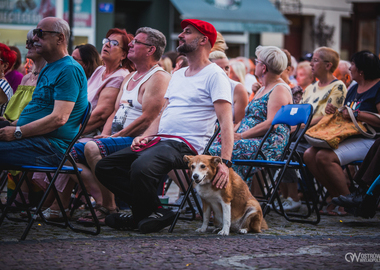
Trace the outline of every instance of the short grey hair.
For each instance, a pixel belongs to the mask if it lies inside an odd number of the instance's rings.
[[[33,33],[33,29],[32,29],[28,31],[27,36],[27,40],[32,40],[34,36]]]
[[[140,27],[136,32],[135,36],[136,36],[140,33],[145,33],[147,36],[146,42],[150,44],[156,48],[156,50],[154,54],[153,55],[155,60],[159,61],[164,52],[166,45],[166,38],[164,34],[158,30],[148,27]]]
[[[66,44],[67,45],[70,38],[70,27],[68,23],[64,20],[60,18],[57,18],[53,24],[53,31],[55,31],[61,33],[65,36],[65,40]]]
[[[349,68],[351,67],[351,63],[348,61],[344,60],[340,60],[338,66],[338,67],[341,66],[343,67],[345,72],[348,73],[350,73]]]
[[[216,51],[211,52],[209,55],[209,59],[210,61],[214,61],[219,59],[223,59],[226,58],[227,60],[227,57],[225,53],[221,51],[216,50]]]
[[[256,53],[257,57],[261,59],[267,67],[269,71],[278,75],[279,75],[287,68],[288,60],[286,55],[282,50],[275,46],[258,46],[256,49]]]

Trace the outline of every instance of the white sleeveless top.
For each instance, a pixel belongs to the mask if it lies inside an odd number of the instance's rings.
[[[123,89],[123,93],[120,101],[119,108],[113,120],[112,125],[112,129],[111,133],[113,134],[121,130],[126,127],[139,117],[142,115],[142,105],[139,103],[138,98],[139,90],[142,84],[148,80],[152,75],[158,71],[165,71],[161,67],[157,66],[157,67],[148,72],[132,90],[126,90],[130,80],[133,78],[133,74],[129,79],[124,85]]]

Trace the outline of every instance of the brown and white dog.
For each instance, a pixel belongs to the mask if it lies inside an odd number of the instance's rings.
[[[196,230],[199,232],[206,232],[210,218],[211,210],[214,212],[214,224],[216,228],[213,232],[219,231],[218,235],[229,235],[230,231],[244,234],[248,232],[260,233],[262,229],[268,228],[263,216],[261,207],[259,203],[252,195],[247,185],[237,173],[231,168],[229,170],[229,181],[226,189],[218,189],[212,183],[215,176],[218,164],[222,162],[220,157],[201,155],[196,156],[184,156],[184,161],[188,163],[191,177],[194,181],[194,186],[202,200],[203,206],[203,222],[202,227]]]

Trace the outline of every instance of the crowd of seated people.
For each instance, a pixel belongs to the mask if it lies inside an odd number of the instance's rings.
[[[15,95],[29,95],[29,99],[19,107],[11,102],[13,93],[4,76],[13,66],[15,56],[6,45],[0,43],[0,112],[5,115],[0,123],[0,164],[23,164],[37,151],[40,157],[31,159],[31,165],[56,164],[76,130],[87,101],[91,102],[93,110],[83,136],[74,146],[71,153],[80,168],[86,188],[95,201],[96,214],[101,224],[118,229],[139,230],[144,233],[158,231],[170,224],[174,217],[173,213],[163,208],[154,191],[162,177],[173,169],[185,167],[182,155],[201,153],[212,131],[212,126],[218,118],[222,132],[210,149],[210,154],[221,156],[225,162],[218,166],[218,174],[214,182],[217,188],[223,188],[228,181],[227,168],[231,159],[248,159],[255,154],[277,111],[284,105],[296,103],[313,105],[313,117],[310,126],[316,125],[323,117],[346,105],[354,109],[356,119],[380,129],[380,119],[366,112],[380,113],[380,62],[377,56],[365,50],[354,54],[350,62],[341,60],[338,53],[331,48],[321,47],[314,51],[310,60],[294,64],[290,52],[274,46],[257,46],[253,63],[243,57],[229,59],[224,51],[228,48],[221,34],[206,22],[188,19],[181,23],[183,31],[179,36],[178,53],[163,55],[166,45],[166,38],[159,30],[141,26],[134,35],[117,28],[110,29],[105,36],[101,53],[91,44],[77,46],[71,56],[67,56],[68,25],[59,19],[52,17],[41,20],[36,29],[30,31],[27,36],[27,57],[35,62],[32,71],[23,77]],[[368,187],[379,173],[374,161],[378,159],[378,140],[359,137],[344,140],[335,151],[314,147],[303,141],[296,150],[302,154],[309,171],[329,192],[328,204],[320,213],[328,215],[346,215],[345,207],[356,207]],[[282,204],[285,211],[298,211],[302,205],[298,192],[298,173],[289,170],[280,187]],[[277,160],[282,154],[295,127],[277,125],[269,136],[270,143],[264,145],[263,152],[269,160]],[[356,193],[350,194],[349,184],[340,166],[364,159],[363,167],[354,179],[360,187]],[[73,187],[78,179],[68,176],[60,176],[56,183],[64,208],[68,208]],[[163,139],[153,147],[141,150],[157,134],[180,135],[196,147],[196,153],[179,140]],[[47,219],[56,220],[63,218],[59,206],[52,195],[43,213]],[[114,195],[131,205],[132,215],[118,213]],[[62,79],[62,85],[51,86],[52,82],[38,80],[40,74],[57,78],[65,74],[71,82]],[[35,113],[35,107],[40,105],[46,88],[51,91],[47,109],[39,113]],[[35,174],[33,179],[44,190],[48,183],[43,174]],[[86,225],[94,225],[93,217],[85,214],[77,222]],[[235,171],[244,178],[247,168],[232,165]],[[22,159],[16,149],[29,145]],[[45,45],[49,39],[59,41],[54,48]],[[22,190],[27,200],[28,187],[23,185]],[[3,151],[13,152],[6,160]],[[343,116],[348,119],[348,113],[344,109]],[[185,128],[183,123],[192,123]],[[251,81],[247,83],[247,75]]]

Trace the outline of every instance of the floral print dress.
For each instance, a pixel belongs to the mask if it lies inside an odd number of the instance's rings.
[[[277,84],[265,95],[258,99],[254,99],[247,105],[245,116],[242,120],[237,132],[240,133],[252,128],[267,119],[267,108],[269,97],[273,90],[278,84]],[[275,160],[279,159],[289,139],[290,129],[288,125],[278,125],[271,133],[261,149],[268,160]],[[234,142],[234,145],[231,159],[243,159],[247,160],[251,158],[252,155],[256,153],[263,137],[256,137],[258,138],[243,139]],[[220,156],[221,152],[221,141],[215,141],[209,151],[212,155],[216,155]],[[248,166],[237,166],[233,165],[233,168],[243,179],[248,169]]]

